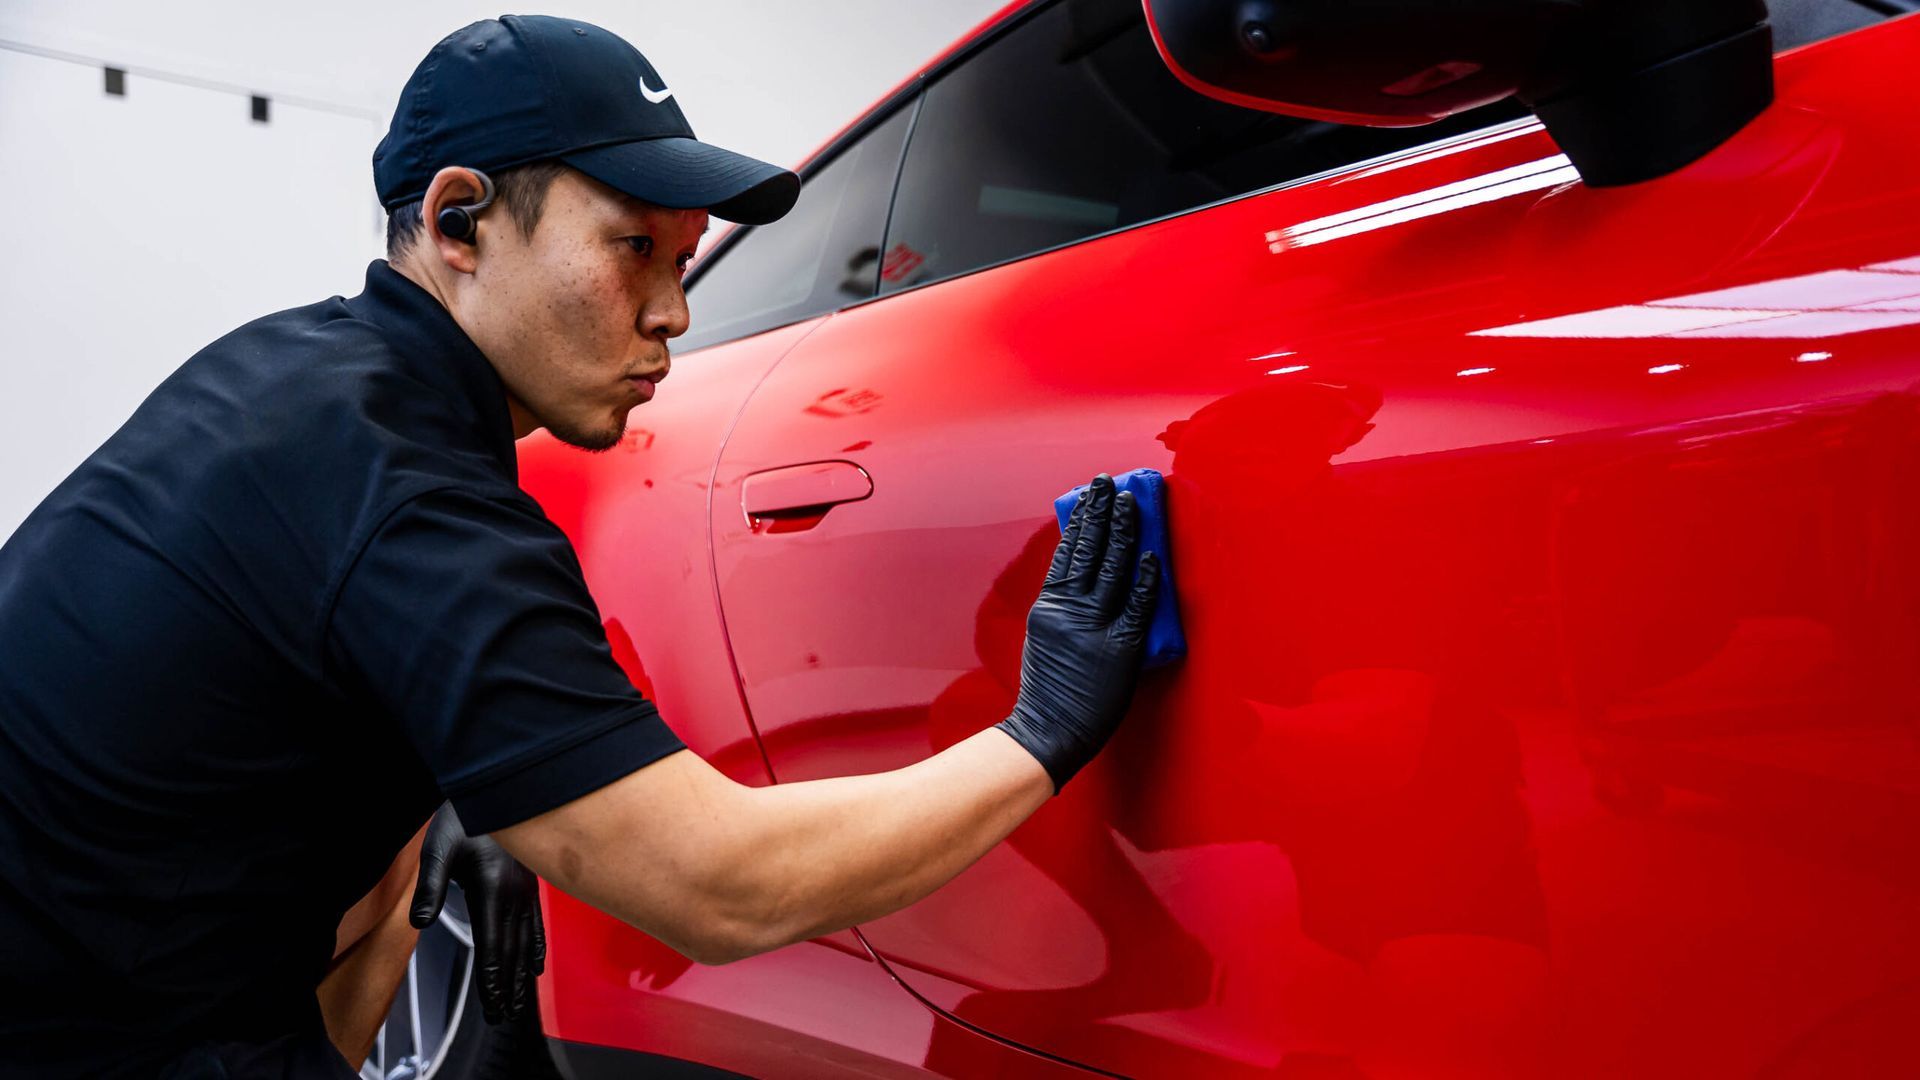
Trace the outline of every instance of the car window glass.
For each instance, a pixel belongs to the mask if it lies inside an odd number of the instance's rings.
[[[882,293],[965,271],[1523,115],[1517,103],[1505,102],[1420,128],[1378,129],[1303,120],[1221,103],[1186,88],[1168,71],[1151,42],[1138,0],[1063,0],[1018,26],[928,87],[904,163],[887,241]]]
[[[688,290],[691,330],[674,344],[677,351],[684,351],[791,323],[874,295],[879,271],[879,244],[885,225],[887,204],[912,112],[909,104],[806,178],[794,209],[776,223],[753,228],[716,253],[713,266],[702,269]]]
[[[1841,34],[1905,11],[1920,10],[1920,4],[1910,0],[1769,0],[1768,9],[1776,50],[1786,49]]]

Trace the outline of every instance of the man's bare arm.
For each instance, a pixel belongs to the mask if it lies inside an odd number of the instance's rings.
[[[565,891],[646,931],[696,961],[722,963],[823,934],[902,908],[928,894],[986,853],[1053,794],[1052,782],[1034,757],[1001,732],[989,729],[923,762],[892,772],[753,788],[731,781],[693,753],[681,751],[553,812],[493,834],[517,858]]]
[[[1020,824],[1103,745],[1130,702],[1158,567],[1144,557],[1138,580],[1130,582],[1135,531],[1131,500],[1102,476],[1071,518],[1029,621],[1019,701],[1006,721],[916,765],[885,773],[753,788],[735,783],[690,752],[675,753],[578,800],[494,834],[499,843],[530,868],[569,893],[640,928],[696,960],[718,964],[886,915],[923,897],[976,861]]]
[[[418,865],[422,837],[426,828],[424,824],[400,851],[381,881],[344,916],[337,930],[335,955],[316,991],[326,1031],[335,1048],[357,1069],[373,1046],[405,972],[419,935],[406,921],[406,904]]]

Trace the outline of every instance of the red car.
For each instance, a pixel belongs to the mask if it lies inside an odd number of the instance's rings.
[[[587,456],[541,435],[521,443],[523,481],[575,542],[619,658],[690,746],[742,783],[768,784],[905,766],[1004,717],[1014,700],[1024,622],[1057,536],[1052,500],[1096,472],[1152,467],[1168,475],[1174,578],[1190,655],[1144,677],[1136,708],[1106,753],[1007,842],[928,900],[868,926],[723,967],[704,967],[552,889],[540,1026],[566,1075],[930,1076],[1641,1077],[1920,1075],[1920,132],[1905,80],[1920,63],[1920,25],[1906,0],[1774,2],[1777,101],[1708,156],[1656,180],[1589,187],[1533,117],[1506,102],[1420,128],[1359,128],[1224,105],[1181,84],[1157,53],[1137,0],[1015,3],[889,96],[811,159],[798,209],[776,226],[733,232],[689,276],[693,323],[668,380],[612,452]],[[482,1051],[457,1013],[465,954],[434,938],[368,1075],[464,1068]]]

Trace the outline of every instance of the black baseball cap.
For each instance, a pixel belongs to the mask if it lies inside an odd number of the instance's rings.
[[[373,154],[374,179],[381,204],[390,210],[423,197],[436,171],[449,166],[498,169],[554,158],[628,195],[670,208],[705,208],[723,219],[761,225],[782,217],[795,204],[801,183],[793,172],[697,140],[668,84],[630,43],[591,23],[553,17],[510,15],[474,23],[441,40],[418,66],[403,89],[389,129]]]

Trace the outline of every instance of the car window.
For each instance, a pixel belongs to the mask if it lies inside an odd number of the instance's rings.
[[[1502,103],[1421,128],[1365,128],[1298,119],[1221,103],[1185,87],[1167,70],[1151,42],[1138,0],[1062,0],[1008,32],[929,87],[905,158],[888,236],[882,293],[958,273],[1524,115],[1518,103]]]
[[[702,269],[689,288],[690,328],[674,345],[680,352],[788,324],[874,295],[878,279],[880,246],[890,193],[913,110],[910,102],[822,167],[809,171],[794,209],[777,222],[749,230],[716,253],[713,266]]]
[[[1768,9],[1776,50],[1782,50],[1841,34],[1895,15],[1920,9],[1920,3],[1915,0],[1769,0]]]

